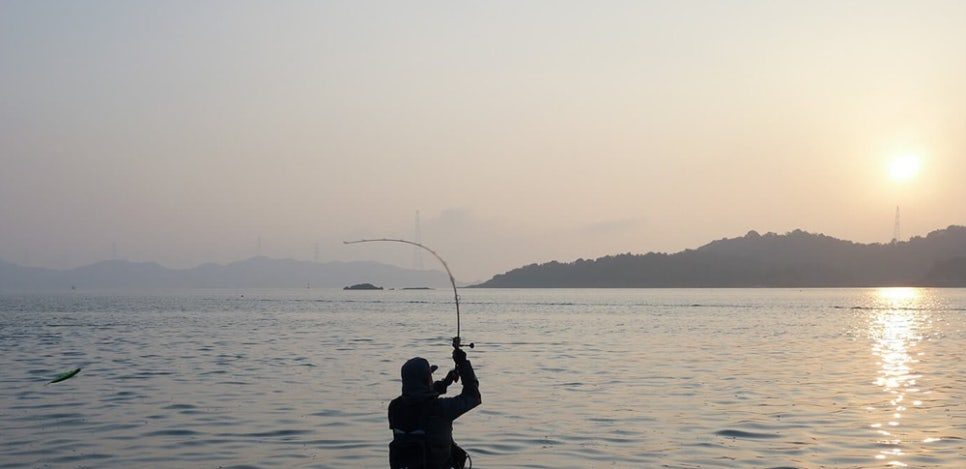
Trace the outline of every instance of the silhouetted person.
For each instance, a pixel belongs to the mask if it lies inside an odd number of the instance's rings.
[[[477,379],[471,365],[462,349],[454,347],[453,354],[455,369],[450,371],[444,379],[433,383],[432,372],[438,368],[419,356],[409,360],[401,367],[402,394],[390,403],[388,413],[390,427],[393,431],[393,441],[389,444],[391,469],[463,469],[468,455],[454,443],[452,436],[453,421],[482,403]],[[462,391],[457,397],[441,398],[448,386],[462,378]]]

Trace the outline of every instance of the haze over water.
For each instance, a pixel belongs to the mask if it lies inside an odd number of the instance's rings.
[[[311,260],[350,260],[374,260],[412,267],[412,253],[394,246],[345,249],[340,241],[372,237],[415,237],[415,213],[420,210],[422,239],[448,258],[458,279],[471,283],[532,262],[570,261],[627,252],[674,252],[750,231],[782,233],[798,229],[863,243],[890,241],[896,205],[901,205],[904,238],[966,222],[966,86],[966,3],[959,1],[613,1],[361,2],[357,1],[53,2],[3,0],[0,29],[0,259],[30,266],[69,268],[111,258],[156,262],[179,268],[265,256]]]
[[[447,290],[366,292],[317,289],[362,282],[419,286],[427,283],[396,268],[438,269],[435,259],[396,245],[342,245],[343,240],[413,238],[442,255],[461,284],[474,284],[521,266],[607,257],[603,262],[580,262],[579,286],[647,286],[674,271],[712,285],[802,285],[841,285],[935,285],[966,286],[966,211],[966,1],[542,1],[117,1],[51,2],[0,0],[0,460],[2,467],[386,467],[390,434],[385,407],[399,392],[399,366],[419,354],[446,369],[456,322]],[[642,467],[961,467],[966,459],[966,289],[668,290],[463,290],[463,338],[479,345],[469,353],[481,380],[483,405],[456,422],[456,438],[479,467],[529,468]],[[777,249],[707,249],[696,255],[662,256],[746,234]],[[165,290],[161,287],[256,286],[310,286],[296,290]],[[359,263],[340,271],[330,260],[393,263],[392,269]],[[60,384],[44,383],[79,366],[83,371]],[[156,290],[96,292],[88,288],[126,286]],[[862,243],[896,243],[861,247],[796,230]],[[818,250],[786,249],[790,237]],[[44,288],[47,294],[9,292]]]
[[[966,364],[966,290],[957,289],[681,290],[463,290],[463,337],[478,344],[469,354],[480,375],[483,405],[455,423],[455,439],[472,454],[475,467],[880,467],[960,467],[966,450]],[[0,461],[5,467],[76,466],[117,467],[385,467],[390,436],[385,412],[388,401],[399,393],[398,368],[404,360],[418,354],[445,368],[456,323],[450,297],[446,290],[361,292],[325,290],[266,290],[258,291],[179,291],[146,293],[0,294],[0,347],[4,370],[0,377]],[[53,375],[80,365],[85,369],[70,381],[44,386]]]

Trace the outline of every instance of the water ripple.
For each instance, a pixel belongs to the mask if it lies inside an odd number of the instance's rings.
[[[835,289],[831,290],[464,290],[463,335],[478,344],[470,354],[481,378],[484,404],[454,424],[456,440],[473,455],[475,467],[536,468],[634,467],[733,468],[868,467],[872,466],[959,467],[966,452],[966,405],[961,391],[966,388],[966,290],[892,291]],[[385,467],[390,436],[386,420],[387,402],[399,392],[398,366],[416,354],[447,368],[452,307],[446,291],[383,292],[372,296],[304,290],[216,291],[122,294],[0,295],[0,351],[5,361],[0,383],[0,460],[4,467],[297,467],[308,468]],[[67,382],[44,386],[52,375],[83,365],[85,372]]]

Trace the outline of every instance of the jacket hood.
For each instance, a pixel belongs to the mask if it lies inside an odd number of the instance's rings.
[[[432,388],[432,373],[436,367],[431,366],[426,359],[420,357],[416,357],[407,361],[401,368],[402,388],[402,396],[419,399],[439,396]]]

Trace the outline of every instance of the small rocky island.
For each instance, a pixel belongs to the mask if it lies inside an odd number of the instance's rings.
[[[370,283],[363,283],[361,284],[357,284],[350,286],[344,287],[343,290],[383,290],[383,288],[374,285]]]

